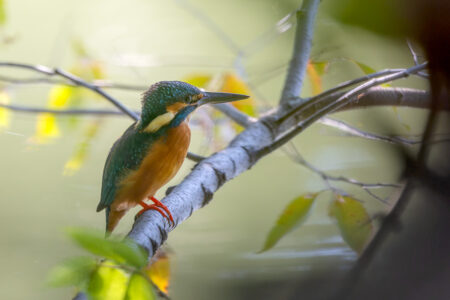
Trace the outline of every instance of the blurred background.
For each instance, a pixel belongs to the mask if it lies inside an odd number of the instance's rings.
[[[77,74],[88,80],[98,79],[145,87],[161,80],[190,80],[215,88],[233,81],[253,97],[247,108],[255,116],[277,105],[293,45],[295,18],[292,14],[302,1],[269,1],[143,0],[51,1],[3,0],[4,15],[0,31],[0,60],[59,67]],[[51,268],[65,258],[81,253],[65,236],[64,228],[78,226],[104,229],[104,214],[95,212],[100,194],[102,169],[109,149],[131,121],[123,116],[96,117],[92,116],[60,117],[15,112],[10,114],[0,133],[0,198],[3,204],[0,214],[0,279],[2,299],[70,299],[74,290],[47,288],[44,278]],[[267,235],[285,206],[293,199],[301,195],[326,189],[326,185],[319,176],[293,161],[286,151],[277,151],[219,190],[210,204],[196,213],[172,232],[167,242],[171,250],[171,271],[170,294],[175,299],[230,299],[238,288],[240,292],[247,286],[276,285],[288,279],[307,279],[317,272],[339,273],[348,269],[358,256],[345,242],[328,211],[332,197],[330,192],[321,193],[309,217],[303,225],[282,239],[274,248],[259,254]],[[362,76],[371,70],[408,67],[414,64],[406,42],[385,37],[337,23],[321,10],[318,17],[311,61],[324,68],[319,81],[310,72],[303,91],[303,96],[310,96],[346,80]],[[316,124],[296,138],[293,144],[307,161],[329,174],[346,176],[370,183],[385,182],[396,183],[403,166],[391,144],[349,137],[330,127]],[[373,108],[336,114],[332,116],[367,131],[409,136],[421,135],[426,114],[420,110],[404,108]],[[71,104],[57,102],[66,93],[76,93],[46,84],[2,84],[1,90],[12,104],[33,107],[68,108],[112,108],[110,104],[90,93],[70,94]],[[208,110],[197,112],[192,121],[193,136],[190,151],[203,155],[215,152],[240,130],[221,117]],[[381,202],[357,186],[343,183],[332,184],[361,201],[371,217],[388,210],[390,205]],[[139,110],[141,91],[109,89],[110,93],[129,107]],[[1,68],[0,75],[22,78],[39,77],[36,73],[10,68]],[[413,78],[392,84],[417,88],[427,88],[424,80]],[[392,204],[395,189],[383,188],[375,191],[378,197]],[[195,164],[186,159],[183,168],[169,185],[177,184]],[[134,213],[129,213],[116,231],[126,235],[132,223]],[[217,127],[208,126],[211,121],[217,121]],[[162,199],[165,188],[157,196]]]

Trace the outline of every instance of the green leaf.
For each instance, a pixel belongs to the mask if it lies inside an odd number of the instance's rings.
[[[297,226],[305,221],[315,199],[317,195],[316,193],[314,194],[309,194],[301,196],[295,199],[288,204],[269,233],[267,237],[264,245],[261,251],[259,252],[263,252],[271,248],[285,235]]]
[[[139,268],[144,267],[147,263],[147,256],[144,250],[130,240],[120,240],[112,238],[105,239],[103,233],[87,229],[73,228],[68,231],[69,236],[81,247],[93,254],[110,259],[120,264],[125,264]]]
[[[55,287],[68,286],[75,286],[80,287],[83,283],[88,281],[92,273],[97,267],[97,263],[95,259],[91,257],[75,257],[67,260],[58,265],[51,270],[47,280],[48,284]]]
[[[156,299],[153,289],[148,280],[136,273],[131,276],[128,284],[128,288],[125,296],[125,300],[149,300]]]
[[[377,72],[375,70],[369,66],[365,64],[352,59],[349,59],[358,66],[364,73],[365,74],[367,75],[373,73]]]
[[[365,64],[350,58],[347,59],[352,62],[359,67],[364,74],[367,75],[371,74],[376,72],[377,71],[373,68]],[[391,85],[386,83],[379,86],[386,87],[390,87]]]
[[[359,253],[361,253],[372,235],[373,227],[371,220],[363,205],[358,201],[348,196],[340,196],[339,194],[331,204],[330,211],[330,216],[334,217],[337,221],[342,237],[353,250]]]
[[[123,300],[125,295],[127,291],[127,285],[129,281],[129,275],[127,274],[115,264],[109,261],[105,261],[97,270],[92,276],[86,290],[89,299],[96,300]]]

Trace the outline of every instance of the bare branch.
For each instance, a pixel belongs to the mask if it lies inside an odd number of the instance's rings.
[[[280,101],[281,104],[286,104],[300,96],[307,65],[310,55],[312,44],[313,33],[314,27],[314,23],[320,1],[321,0],[304,0],[301,8],[297,13],[297,26],[293,53],[285,83]]]
[[[421,143],[421,140],[411,140],[404,138],[394,136],[392,137],[367,132],[355,127],[348,124],[342,121],[329,118],[325,117],[320,119],[319,122],[324,125],[332,127],[342,131],[352,136],[361,137],[367,139],[381,141],[394,144],[411,146],[416,145]]]
[[[217,104],[212,107],[220,111],[238,124],[244,127],[244,128],[249,126],[252,123],[256,122],[256,119],[249,116],[243,113],[230,104],[228,103],[223,103],[221,104]]]
[[[299,164],[320,176],[331,190],[336,190],[336,188],[331,185],[330,181],[344,182],[345,183],[358,186],[366,192],[375,199],[387,204],[385,200],[379,197],[371,191],[371,189],[388,188],[398,188],[402,186],[398,184],[386,183],[366,183],[349,177],[341,176],[334,176],[327,173],[319,169],[310,163],[302,156],[294,145],[291,146],[294,152],[294,156],[290,156],[293,161]]]
[[[71,86],[75,87],[80,85],[68,81],[54,78],[44,77],[17,78],[8,76],[0,75],[0,81],[5,82],[16,85],[44,84],[56,85],[54,84],[62,85]],[[135,91],[145,91],[148,87],[148,86],[119,83],[112,82],[108,80],[95,80],[89,83],[96,87],[103,88],[124,90]]]
[[[55,109],[41,108],[24,106],[18,105],[14,105],[4,104],[0,103],[0,107],[15,111],[23,112],[28,113],[48,113],[66,115],[94,115],[98,116],[103,115],[124,115],[123,112],[117,110],[95,109],[69,109],[65,110]]]

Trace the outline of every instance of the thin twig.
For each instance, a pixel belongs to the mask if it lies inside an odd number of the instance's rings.
[[[348,124],[342,121],[326,117],[319,119],[320,123],[337,129],[342,131],[352,136],[360,137],[371,140],[381,141],[393,144],[411,146],[421,144],[421,139],[413,140],[398,136],[386,136],[374,133],[367,132],[355,127]],[[434,139],[429,142],[433,143],[440,143],[450,141],[447,137],[443,139]]]
[[[129,116],[136,121],[140,119],[139,115],[133,111],[129,109],[120,102],[108,94],[98,87],[91,84],[74,75],[62,70],[58,68],[55,68],[54,72],[59,75],[77,84],[95,92],[103,97],[109,101],[120,110]]]
[[[329,181],[335,181],[342,182],[360,187],[362,189],[375,199],[387,204],[385,200],[379,197],[371,191],[371,189],[388,188],[398,188],[402,186],[398,184],[386,183],[366,183],[349,177],[341,176],[334,176],[327,173],[319,169],[307,161],[300,153],[296,147],[292,143],[292,148],[296,155],[290,157],[292,160],[320,176],[325,182],[330,189],[335,190],[336,188],[331,185]]]
[[[320,1],[321,0],[304,0],[301,8],[297,13],[297,26],[293,53],[291,61],[280,101],[281,104],[286,104],[300,95],[306,70],[307,65],[310,55],[312,44],[313,33],[314,27],[314,23]]]
[[[120,111],[116,110],[96,109],[66,109],[68,110],[54,109],[32,107],[17,105],[4,104],[0,103],[0,107],[8,109],[14,111],[29,113],[49,113],[61,115],[97,115],[95,116],[102,115],[124,115],[124,113]]]
[[[254,122],[258,120],[245,114],[240,111],[230,104],[228,103],[221,103],[223,104],[219,104],[213,105],[214,108],[220,111],[231,119],[238,124],[244,127],[244,128],[249,126],[249,125]]]

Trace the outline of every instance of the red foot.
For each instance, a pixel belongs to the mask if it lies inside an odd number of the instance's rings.
[[[174,221],[174,220],[171,214],[169,209],[161,202],[154,197],[153,196],[148,198],[152,201],[153,201],[156,206],[161,208],[166,212],[168,217],[172,223],[173,226],[175,224]]]
[[[174,225],[174,221],[172,216],[168,208],[163,204],[159,201],[153,197],[148,198],[154,202],[154,204],[149,205],[144,202],[145,201],[140,201],[139,203],[143,208],[142,210],[138,212],[136,216],[139,216],[144,212],[148,210],[155,210],[157,211],[173,225]]]

